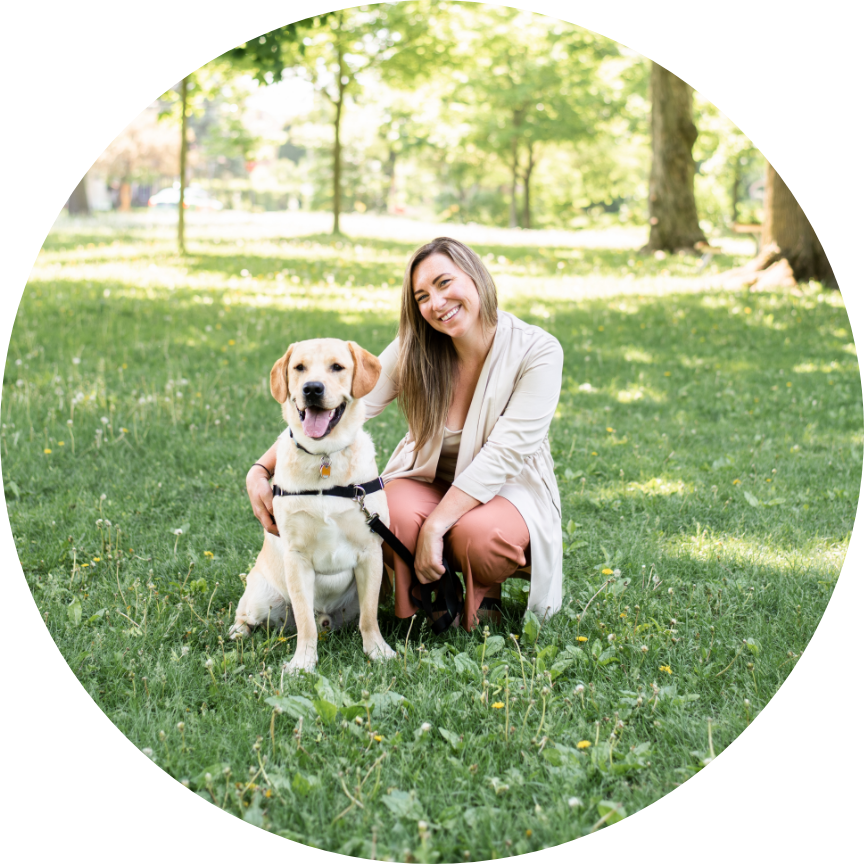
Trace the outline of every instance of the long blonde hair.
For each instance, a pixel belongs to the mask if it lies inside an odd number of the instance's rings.
[[[398,403],[407,420],[417,450],[421,449],[445,423],[453,394],[453,380],[456,374],[458,358],[451,338],[433,329],[422,316],[414,296],[413,277],[417,264],[434,254],[443,254],[472,279],[478,291],[480,302],[480,319],[485,329],[493,329],[497,323],[497,293],[494,281],[478,255],[466,245],[451,238],[439,237],[417,249],[408,261],[404,276],[399,328]]]

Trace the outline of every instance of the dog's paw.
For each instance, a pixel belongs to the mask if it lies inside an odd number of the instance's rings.
[[[312,656],[309,654],[302,655],[298,651],[291,660],[283,665],[282,670],[282,674],[297,675],[303,672],[310,673],[314,673],[317,663],[317,656]]]
[[[363,648],[368,657],[374,661],[383,661],[395,659],[397,655],[382,638],[380,641],[376,641],[369,649]]]
[[[237,622],[229,629],[228,634],[229,639],[236,641],[247,637],[251,631],[248,625],[243,622]]]

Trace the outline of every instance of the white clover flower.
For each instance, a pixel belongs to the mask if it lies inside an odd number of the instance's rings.
[[[81,359],[78,357],[73,357],[72,360],[73,364],[78,365],[81,363]]]
[[[582,806],[580,799],[574,796],[569,798],[567,802],[570,808],[574,808]]]
[[[100,418],[101,422],[103,425],[107,425],[109,422],[109,418],[108,418],[104,416]]]
[[[422,723],[420,728],[421,732],[426,733],[430,731],[431,731],[432,727],[430,723],[426,722]]]

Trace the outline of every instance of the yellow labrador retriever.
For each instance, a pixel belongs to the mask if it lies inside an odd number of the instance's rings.
[[[370,531],[360,506],[353,498],[316,494],[375,481],[378,476],[372,439],[361,427],[366,417],[362,398],[373,389],[380,373],[379,359],[356,344],[334,339],[317,339],[292,344],[271,371],[271,393],[280,404],[288,427],[278,438],[274,490],[274,516],[280,536],[264,533],[264,544],[247,581],[230,634],[234,640],[248,634],[251,627],[261,624],[297,626],[296,652],[284,669],[289,672],[312,671],[317,663],[317,625],[332,630],[358,617],[365,653],[374,660],[390,659],[396,655],[383,639],[377,621],[377,607],[383,567],[380,537]],[[381,486],[365,495],[365,507],[389,524],[386,496]]]

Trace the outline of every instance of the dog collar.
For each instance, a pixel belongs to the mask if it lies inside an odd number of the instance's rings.
[[[321,478],[329,478],[331,473],[331,455],[340,452],[346,448],[339,448],[341,450],[333,451],[329,454],[321,454],[321,461],[319,470]],[[297,448],[306,453],[313,456],[317,455],[310,452],[297,441],[293,436],[293,432],[289,425],[289,435],[294,442]]]

